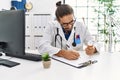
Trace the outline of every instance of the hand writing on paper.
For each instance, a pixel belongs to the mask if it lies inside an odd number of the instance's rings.
[[[69,60],[74,60],[78,59],[80,55],[77,51],[69,50],[60,50],[56,55],[55,53],[56,56],[63,57]]]
[[[97,52],[96,48],[92,45],[88,45],[85,50],[87,55],[92,55]]]

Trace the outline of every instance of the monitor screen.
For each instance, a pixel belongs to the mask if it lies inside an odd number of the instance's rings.
[[[5,11],[0,11],[0,43],[3,44],[1,43],[6,43],[6,47],[5,45],[4,49],[0,49],[1,50],[3,50],[6,55],[24,55],[25,53],[24,54],[25,50],[25,15],[24,10],[7,10]]]
[[[7,56],[9,56],[21,58],[30,60],[35,61],[41,61],[41,55],[38,54],[28,53],[26,55],[25,50],[25,14],[24,10],[7,10],[5,11],[0,11],[0,51],[4,52]]]

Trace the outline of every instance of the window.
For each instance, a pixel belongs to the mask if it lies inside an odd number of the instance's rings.
[[[103,15],[100,14],[95,12],[96,9],[104,12],[104,7],[105,9],[104,5],[102,5],[97,1],[99,0],[65,0],[65,3],[71,5],[72,6],[74,10],[75,16],[76,17],[78,21],[84,21],[86,26],[87,26],[91,34],[94,35],[101,34],[98,32],[100,28],[103,28],[104,25],[104,19]],[[118,12],[119,14],[120,4],[120,0],[115,0],[115,2],[114,3],[117,8],[118,9],[116,13],[117,13],[116,16],[119,16]],[[97,38],[99,39],[103,38],[102,41],[104,39],[102,35],[101,38]],[[100,25],[98,24],[103,25],[102,27],[98,27]],[[99,35],[98,37],[100,37]]]
[[[105,48],[102,48],[106,51],[108,45],[106,45],[105,40],[106,42],[105,34],[101,34],[100,31],[102,28],[103,30],[106,24],[105,23],[105,17],[103,15],[96,12],[95,12],[96,10],[100,11],[105,12],[105,8],[107,8],[103,5],[105,4],[101,4],[97,1],[99,0],[65,0],[65,4],[68,4],[72,6],[73,7],[75,16],[78,21],[82,21],[86,23],[85,24],[88,28],[90,32],[94,37],[95,35],[95,39],[97,39],[97,41],[102,42],[104,46],[103,47]],[[113,30],[117,32],[118,31],[119,36],[116,37],[118,38],[115,37],[112,44],[114,43],[114,45],[112,46],[114,49],[114,51],[119,51],[120,49],[119,44],[120,46],[120,15],[119,17],[120,9],[120,0],[114,0],[114,2],[113,3],[116,10],[115,9],[115,14],[114,14],[115,16],[113,17],[115,21],[114,22],[115,26],[114,24],[115,27],[117,25],[118,26],[116,30]],[[107,38],[108,40],[110,39],[108,38]],[[116,43],[117,41],[117,45]],[[108,31],[109,33],[109,30]]]

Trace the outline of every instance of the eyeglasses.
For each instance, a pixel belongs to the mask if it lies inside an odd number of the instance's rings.
[[[74,24],[76,20],[71,20],[70,22],[66,23],[62,23],[61,25],[65,27],[69,25],[73,25]]]

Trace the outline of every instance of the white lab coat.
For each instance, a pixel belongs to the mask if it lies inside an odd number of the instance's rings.
[[[62,38],[62,49],[71,50],[69,49],[73,50],[77,50],[78,51],[83,50],[83,45],[86,44],[87,46],[88,42],[92,42],[93,44],[96,48],[99,53],[99,45],[95,42],[94,41],[90,33],[89,33],[87,28],[81,23],[76,21],[73,26],[73,28],[69,37],[67,41],[64,34],[64,33],[61,27],[61,26],[58,21],[53,21],[49,23],[45,30],[45,32],[42,39],[40,40],[39,51],[41,53],[47,52],[52,55],[58,53],[61,49],[61,41],[59,37],[57,39],[56,44],[56,48],[55,45],[55,36],[57,33],[57,28],[59,28],[59,33]],[[81,43],[76,45],[76,47],[73,47],[72,44],[74,40],[74,31],[76,35],[80,35],[80,37]],[[75,30],[74,28],[75,26]]]

